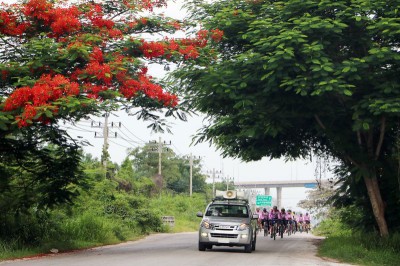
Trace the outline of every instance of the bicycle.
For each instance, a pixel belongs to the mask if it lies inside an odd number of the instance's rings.
[[[299,222],[299,230],[301,234],[303,230],[303,222]]]
[[[292,221],[288,221],[288,225],[287,228],[288,226],[287,231],[289,237],[291,235],[293,230],[293,226]]]
[[[272,226],[271,231],[272,229],[271,234],[271,239],[272,237],[275,241],[276,239],[276,237],[278,229],[278,225],[276,220],[271,221],[272,225],[269,226]]]
[[[310,222],[308,221],[306,221],[305,228],[306,233],[307,233],[311,230],[310,227]]]
[[[282,239],[283,237],[283,235],[285,231],[286,225],[285,227],[285,222],[283,219],[280,223],[279,230],[279,234]]]
[[[264,223],[264,236],[267,236],[269,232],[268,233],[269,229],[269,225],[268,227],[269,224],[269,221],[267,220],[265,220]]]

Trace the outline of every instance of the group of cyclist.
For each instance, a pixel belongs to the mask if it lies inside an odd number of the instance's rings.
[[[294,211],[288,210],[286,211],[284,207],[280,210],[275,206],[269,211],[264,207],[262,211],[260,208],[256,208],[256,212],[259,216],[258,221],[259,230],[264,229],[264,236],[270,234],[271,238],[275,236],[277,232],[282,238],[284,233],[288,233],[289,235],[298,231],[302,232],[303,231],[307,232],[310,230],[311,216],[307,213],[303,216],[302,212],[297,215]],[[278,230],[279,232],[274,231]]]

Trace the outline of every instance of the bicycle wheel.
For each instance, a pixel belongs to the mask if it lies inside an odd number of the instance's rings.
[[[267,236],[268,234],[268,225],[266,221],[264,223],[264,236]]]

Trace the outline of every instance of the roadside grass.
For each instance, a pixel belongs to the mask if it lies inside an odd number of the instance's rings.
[[[382,238],[375,232],[368,233],[354,232],[336,220],[328,220],[323,222],[322,224],[312,232],[317,235],[322,235],[326,237],[319,247],[318,255],[322,257],[326,257],[335,259],[339,261],[360,265],[389,265],[399,265],[400,259],[400,233],[394,233],[387,238]]]
[[[106,245],[115,244],[128,241],[134,241],[152,233],[163,232],[186,232],[198,230],[200,220],[196,215],[197,211],[203,211],[206,205],[205,198],[201,195],[195,195],[191,198],[184,195],[163,195],[160,197],[150,198],[147,202],[146,208],[137,209],[135,208],[130,211],[131,215],[123,216],[114,213],[108,214],[98,210],[100,208],[95,203],[89,204],[89,208],[74,210],[76,211],[57,210],[52,214],[46,222],[49,226],[44,229],[42,234],[35,243],[27,244],[20,239],[0,240],[0,260],[14,259],[28,257],[40,256],[45,254],[49,254],[51,249],[56,249],[61,252],[83,249]],[[159,215],[164,216],[175,216],[175,227],[160,225]],[[32,232],[34,227],[29,227]]]
[[[356,235],[340,236],[332,236],[325,239],[322,243],[319,249],[319,255],[323,257],[327,257],[336,259],[340,261],[362,265],[398,265],[400,260],[400,252],[393,247],[399,244],[397,241],[392,239],[398,238],[398,235],[387,239],[382,239],[377,236],[354,234]]]

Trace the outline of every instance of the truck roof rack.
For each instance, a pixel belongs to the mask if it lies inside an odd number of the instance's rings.
[[[213,202],[216,201],[233,201],[248,202],[248,200],[246,199],[243,191],[230,190],[224,191],[216,190],[216,196],[213,200]]]

